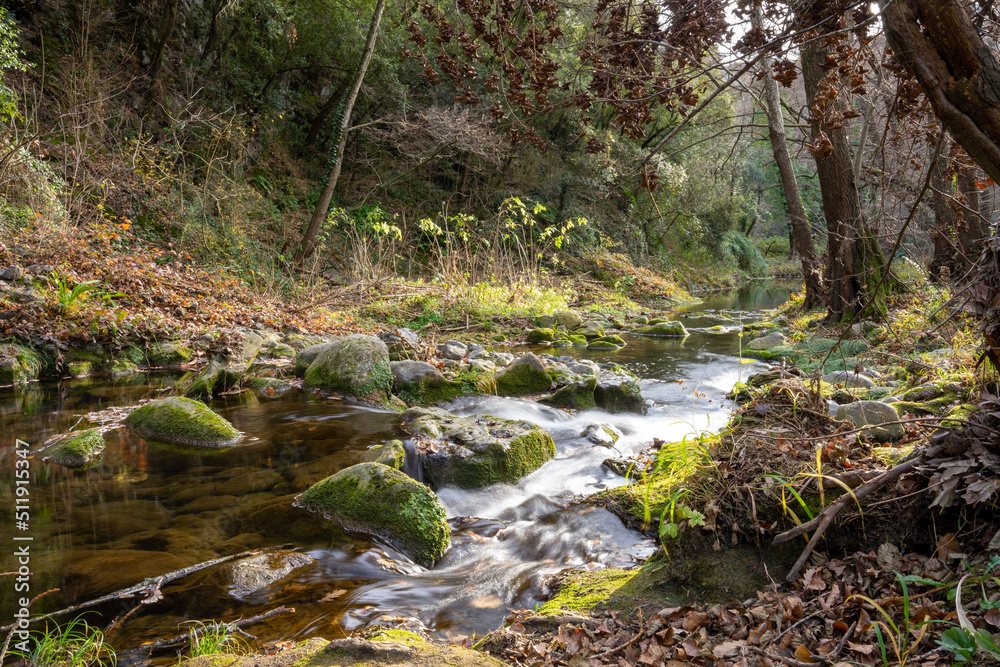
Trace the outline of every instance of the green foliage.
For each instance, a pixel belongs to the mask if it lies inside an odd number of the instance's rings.
[[[50,628],[47,624],[44,631],[31,634],[32,648],[27,651],[15,649],[10,652],[24,659],[29,667],[114,667],[117,661],[114,649],[104,641],[104,635],[99,629],[89,625],[81,616],[62,626],[54,625]]]
[[[196,657],[223,653],[232,654],[243,654],[249,652],[249,647],[243,639],[235,634],[227,624],[216,622],[205,623],[201,621],[192,621],[189,630],[189,657]]]
[[[740,269],[751,275],[763,275],[768,270],[768,264],[754,243],[742,233],[730,230],[723,237],[722,248],[725,254],[738,265]]]
[[[22,60],[23,54],[18,41],[18,29],[17,25],[7,9],[0,6],[0,122],[9,123],[17,117],[16,94],[3,80],[3,71],[8,70],[18,70],[23,71],[26,67]]]

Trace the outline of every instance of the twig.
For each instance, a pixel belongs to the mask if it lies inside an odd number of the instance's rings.
[[[639,606],[638,611],[638,619],[639,628],[636,634],[627,642],[617,647],[608,649],[592,657],[599,659],[612,655],[634,644],[643,638],[644,629],[643,624],[642,606]]]
[[[204,632],[211,628],[223,627],[228,631],[236,632],[252,639],[257,638],[238,629],[241,627],[254,624],[277,615],[294,613],[296,609],[282,606],[250,618],[229,622],[219,622],[198,628],[193,628],[190,632],[181,634],[167,639],[162,639],[144,646],[144,648],[152,649],[165,648],[179,644],[187,640],[192,634],[196,635]]]
[[[851,494],[842,495],[813,519],[775,537],[772,544],[776,545],[793,539],[815,528],[815,532],[805,548],[786,576],[786,581],[793,581],[803,566],[834,518],[852,502],[864,497],[894,481],[927,459],[944,450],[945,446],[938,446],[927,450],[921,454],[888,470],[884,473],[860,486]]]
[[[140,583],[98,598],[47,614],[34,617],[28,620],[29,623],[66,614],[114,600],[130,598],[139,593],[148,594],[139,604],[148,604],[162,599],[161,585],[165,584],[193,573],[219,564],[284,548],[284,546],[276,546],[253,550],[214,559],[155,577],[147,579]],[[11,629],[15,624],[0,627],[0,632]]]

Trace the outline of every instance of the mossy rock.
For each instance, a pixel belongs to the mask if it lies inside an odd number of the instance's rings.
[[[588,347],[588,341],[586,337],[582,335],[573,334],[568,337],[569,341],[571,342],[574,347]]]
[[[272,358],[296,358],[299,352],[289,345],[282,343],[278,343],[270,347],[266,348],[261,351],[261,356],[266,356]]]
[[[300,350],[295,358],[294,373],[296,377],[304,377],[306,371],[319,355],[326,351],[334,343],[330,342],[323,342],[310,345]]]
[[[405,449],[401,440],[393,440],[386,443],[380,444],[370,448],[364,453],[362,457],[365,462],[379,463],[390,467],[397,470],[401,470],[405,462]]]
[[[626,342],[620,336],[611,334],[613,335],[606,335],[600,338],[595,340],[594,342],[599,342],[610,343],[618,347],[626,347]]]
[[[345,638],[330,642],[320,638],[307,639],[294,647],[274,655],[241,656],[230,654],[205,655],[184,660],[185,667],[453,667],[506,667],[506,663],[485,653],[451,644],[431,643],[414,633],[396,629],[375,628],[365,633],[367,638]]]
[[[596,378],[590,377],[580,381],[564,386],[552,394],[538,400],[539,403],[553,407],[580,410],[596,409],[595,394]]]
[[[583,319],[579,314],[571,310],[562,310],[554,312],[554,316],[556,323],[568,330],[572,330],[577,328],[583,324]]]
[[[214,358],[199,372],[187,387],[184,393],[186,397],[197,399],[210,399],[221,387],[226,366],[225,361],[218,358]]]
[[[223,364],[224,368],[221,389],[226,390],[234,389],[239,386],[244,376],[250,368],[260,351],[263,343],[263,338],[255,332],[247,331],[243,333],[243,338],[238,347],[232,350],[227,356],[217,357]]]
[[[596,340],[588,345],[587,349],[591,350],[606,351],[612,351],[620,349],[621,346],[616,345],[613,343],[601,340]]]
[[[972,403],[967,403],[958,405],[949,410],[945,416],[945,418],[941,423],[941,427],[949,429],[963,429],[966,425],[964,422],[968,421],[971,415],[976,411],[978,406]]]
[[[353,397],[362,402],[381,407],[396,407],[390,400],[393,381],[388,350],[384,342],[374,336],[355,334],[334,342],[316,358],[306,371],[303,386],[307,389],[314,389]]]
[[[589,340],[602,337],[605,335],[604,327],[599,323],[594,321],[590,321],[575,329],[574,334],[577,335],[583,336]]]
[[[555,339],[555,332],[550,328],[535,328],[528,332],[526,339],[529,343],[538,344],[550,342]]]
[[[496,376],[496,386],[497,394],[503,396],[517,396],[548,392],[552,386],[552,381],[548,374],[542,361],[536,356],[529,352],[518,358],[502,372]]]
[[[450,485],[466,488],[476,488],[502,482],[513,483],[530,473],[555,456],[555,445],[550,435],[538,426],[526,421],[516,421],[485,415],[459,417],[439,408],[411,408],[402,414],[402,425],[405,430],[424,441],[433,441],[433,446],[423,453],[422,469],[425,479],[435,488]]]
[[[939,416],[943,414],[953,406],[953,404],[960,400],[957,393],[949,391],[934,399],[926,401],[913,401],[901,400],[891,404],[896,411],[898,415],[902,416],[907,413],[918,415],[935,415]]]
[[[167,342],[157,344],[149,348],[146,353],[147,360],[150,365],[155,366],[171,368],[175,368],[191,360],[192,356],[192,351],[187,347],[179,344]]]
[[[654,320],[650,325],[640,328],[637,333],[648,336],[663,337],[684,337],[690,335],[681,322],[676,320],[662,320],[658,322]]]
[[[118,358],[111,363],[108,369],[108,374],[111,378],[115,379],[133,376],[139,372],[137,364],[128,359]]]
[[[227,447],[238,442],[242,436],[229,422],[216,414],[203,403],[199,401],[180,397],[170,397],[146,404],[130,413],[123,422],[130,430],[145,439],[180,445],[213,448]]]
[[[289,382],[277,378],[263,377],[254,377],[245,382],[245,386],[252,390],[255,394],[261,398],[273,398],[281,396],[289,391],[294,387]]]
[[[104,449],[105,443],[103,435],[96,428],[68,435],[60,442],[45,456],[43,460],[70,468],[84,468],[93,465],[96,458],[100,456]]]
[[[73,378],[84,378],[96,374],[98,370],[93,362],[87,361],[72,361],[65,364],[65,368],[66,374]]]
[[[39,376],[43,366],[41,358],[31,349],[15,344],[0,345],[0,386],[7,385],[12,385],[16,386],[26,384]]]
[[[426,486],[383,464],[367,462],[355,465],[340,471],[307,489],[299,498],[298,504],[339,524],[344,530],[380,538],[411,557],[417,563],[429,567],[444,554],[450,543],[450,532],[444,509],[434,494]]]
[[[603,375],[596,381],[595,394],[595,401],[598,407],[610,413],[634,413],[643,415],[647,414],[647,407],[637,381],[632,377],[625,375]]]

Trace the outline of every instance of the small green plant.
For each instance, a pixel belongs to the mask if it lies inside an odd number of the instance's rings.
[[[212,655],[221,653],[240,654],[246,653],[248,648],[245,641],[234,633],[230,626],[224,623],[214,622],[205,623],[201,621],[193,621],[189,630],[189,657],[196,657],[204,655]]]
[[[1000,660],[1000,648],[988,630],[975,628],[969,619],[962,602],[962,587],[967,578],[972,577],[980,587],[981,597],[978,601],[980,608],[984,610],[1000,607],[1000,601],[990,601],[986,586],[987,582],[1000,587],[1000,578],[989,575],[990,571],[1000,563],[1000,556],[995,556],[988,563],[981,577],[972,572],[962,577],[953,591],[949,591],[949,596],[954,595],[956,613],[959,624],[944,631],[938,645],[954,654],[956,663],[977,664],[976,656],[977,652],[989,654],[996,660]]]
[[[891,615],[875,601],[865,595],[855,595],[847,599],[858,598],[873,606],[883,618],[874,622],[874,629],[879,649],[879,657],[883,666],[895,665],[905,667],[913,651],[919,646],[932,622],[928,617],[913,619],[910,614],[910,597],[908,583],[938,583],[911,576],[904,576],[897,573],[897,579],[902,591],[902,622],[897,624]],[[894,656],[888,655],[890,647]],[[896,662],[890,662],[893,657]]]
[[[32,635],[33,644],[29,650],[13,649],[11,653],[22,658],[29,667],[113,667],[117,661],[114,649],[104,641],[104,635],[100,630],[89,625],[81,616],[63,626],[55,625]]]
[[[68,282],[63,280],[59,275],[53,277],[56,290],[56,296],[58,307],[64,312],[68,311],[77,301],[82,301],[86,298],[85,294],[99,289],[99,281],[94,280],[78,283],[71,288]]]

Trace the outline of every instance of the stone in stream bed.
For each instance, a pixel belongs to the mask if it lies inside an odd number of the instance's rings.
[[[103,452],[105,445],[104,437],[96,428],[67,435],[42,460],[71,468],[80,468],[89,467]]]
[[[316,357],[305,373],[303,386],[307,389],[317,389],[355,398],[361,402],[380,407],[392,407],[391,394],[393,380],[388,351],[384,342],[374,336],[355,334],[334,342]]]
[[[548,392],[552,386],[552,381],[546,370],[544,363],[533,353],[528,352],[519,357],[502,372],[496,376],[496,382],[497,394],[503,396],[516,396]]]
[[[314,562],[313,558],[306,554],[289,550],[277,550],[236,561],[225,568],[230,583],[229,592],[234,598],[241,600],[286,576],[296,569]]]
[[[0,345],[0,385],[24,385],[37,378],[42,368],[41,360],[32,350],[15,344]]]
[[[245,382],[245,386],[250,389],[261,398],[273,398],[281,396],[291,390],[294,387],[286,381],[278,378],[264,377],[254,377]]]
[[[393,440],[369,448],[362,456],[363,460],[367,462],[381,463],[397,470],[401,470],[405,462],[405,449],[401,440]]]
[[[585,410],[596,408],[595,395],[596,377],[590,377],[567,385],[550,395],[539,399],[538,402],[552,407]]]
[[[550,434],[531,422],[509,420],[486,415],[460,417],[439,408],[411,408],[402,414],[402,427],[421,441],[423,476],[433,488],[450,485],[466,488],[475,488],[501,482],[513,483],[540,467],[543,463],[555,456],[555,446]]]
[[[430,489],[399,471],[382,464],[369,462],[355,465],[340,471],[310,487],[298,498],[297,505],[337,523],[345,530],[382,539],[420,564],[429,567],[444,554],[450,543],[450,531],[442,505]]]
[[[857,428],[871,426],[861,432],[878,442],[894,442],[902,439],[904,432],[901,424],[895,423],[886,423],[900,421],[896,409],[891,405],[876,401],[869,401],[863,400],[840,406],[836,413],[836,419],[849,421]]]
[[[659,321],[653,320],[650,326],[643,327],[636,332],[639,334],[648,336],[669,337],[684,337],[689,335],[688,332],[681,322],[676,320],[667,320]]]
[[[294,367],[294,373],[296,377],[304,377],[307,370],[315,360],[333,344],[333,342],[323,342],[307,346],[298,352],[295,358]]]
[[[238,442],[242,436],[228,421],[216,414],[203,403],[196,400],[179,397],[170,397],[149,403],[131,412],[124,421],[125,425],[137,435],[145,439],[181,445],[211,448],[227,447]]]
[[[647,411],[647,407],[639,386],[635,378],[622,374],[605,374],[597,379],[595,390],[595,399],[597,406],[611,413],[619,413],[630,412],[645,415]]]

